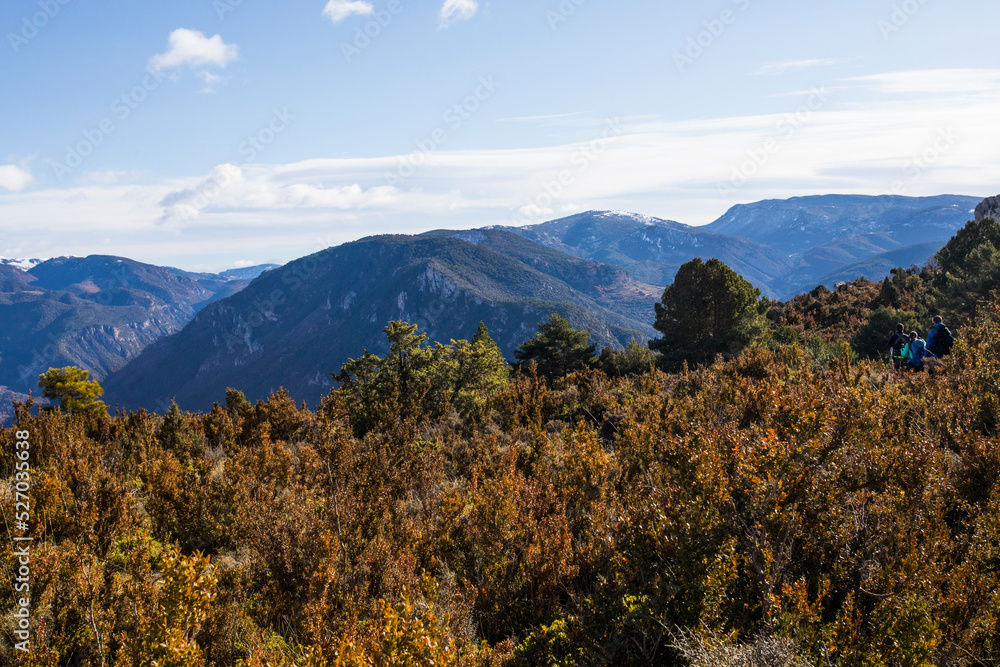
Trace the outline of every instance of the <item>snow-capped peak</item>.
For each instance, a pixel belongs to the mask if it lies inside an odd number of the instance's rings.
[[[12,266],[23,271],[27,271],[46,260],[36,259],[28,259],[6,258],[0,256],[0,265]]]
[[[657,222],[657,219],[647,215],[615,210],[616,211],[602,211],[596,214],[599,217],[623,219],[630,220],[644,224],[646,226],[656,226]]]

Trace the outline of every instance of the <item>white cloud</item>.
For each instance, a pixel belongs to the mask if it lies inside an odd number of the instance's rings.
[[[201,71],[199,74],[205,84],[204,87],[199,90],[200,93],[207,94],[215,94],[217,91],[217,85],[225,82],[225,78],[223,77],[208,71]]]
[[[150,69],[158,71],[178,68],[183,66],[194,67],[216,66],[224,68],[239,57],[238,45],[225,43],[219,34],[209,38],[199,31],[180,28],[171,33],[169,37],[169,51],[152,57],[149,63]]]
[[[0,165],[0,187],[11,192],[19,192],[34,182],[34,178],[30,171],[25,167],[14,165]]]
[[[395,199],[396,189],[385,185],[375,185],[366,189],[355,183],[344,183],[340,175],[335,177],[328,173],[325,180],[332,182],[323,184],[299,182],[296,178],[281,177],[280,170],[256,166],[240,167],[226,163],[215,168],[209,176],[192,187],[172,191],[162,198],[159,204],[163,211],[158,223],[183,223],[222,211],[245,210],[333,209],[346,211],[357,210],[390,203]]]
[[[606,125],[597,118],[575,129],[594,141],[532,148],[436,152],[422,157],[421,164],[391,186],[385,176],[402,174],[402,165],[413,165],[412,156],[307,160],[288,164],[220,165],[210,175],[150,183],[148,176],[122,177],[118,184],[0,192],[0,220],[17,229],[18,256],[46,257],[70,254],[117,254],[157,263],[184,262],[185,268],[208,258],[213,267],[252,257],[286,261],[341,242],[380,233],[416,233],[435,228],[468,228],[494,224],[523,224],[587,209],[621,209],[694,224],[709,223],[735,203],[826,193],[888,194],[901,182],[901,193],[914,196],[950,193],[984,196],[997,194],[1000,172],[995,150],[1000,143],[1000,90],[973,92],[992,74],[964,77],[963,95],[915,94],[904,99],[879,92],[886,82],[937,80],[936,89],[949,77],[906,72],[836,83],[826,104],[805,113],[809,90],[782,102],[783,113],[684,121],[626,118],[620,136],[601,144]],[[743,166],[749,177],[727,197],[719,190]]]
[[[366,16],[372,14],[374,10],[373,5],[369,2],[361,0],[330,0],[323,11],[323,15],[329,18],[335,23],[340,22],[353,15],[359,15]]]
[[[517,213],[519,217],[534,219],[541,221],[545,218],[554,214],[553,208],[543,207],[536,204],[528,204],[518,209]]]
[[[834,59],[813,59],[809,60],[800,60],[777,62],[766,63],[762,65],[751,74],[758,75],[762,75],[775,76],[783,74],[789,71],[795,71],[817,67],[833,65],[842,62]]]
[[[440,27],[445,28],[455,21],[470,19],[478,10],[478,4],[477,0],[445,0],[440,12]]]
[[[924,94],[939,95],[994,92],[1000,89],[1000,69],[973,69],[945,69],[904,71],[858,77],[847,79],[847,83],[856,83],[871,87],[879,92],[892,95],[907,94]]]
[[[108,186],[116,184],[129,174],[123,171],[117,170],[108,170],[104,171],[94,171],[86,172],[77,179],[77,185],[89,185]]]

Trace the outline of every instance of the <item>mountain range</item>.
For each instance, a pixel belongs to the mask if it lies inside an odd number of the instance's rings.
[[[681,265],[695,257],[716,257],[734,268],[771,298],[783,299],[816,286],[858,278],[880,279],[896,266],[923,263],[969,220],[981,198],[952,195],[919,198],[831,195],[767,201],[733,207],[721,219],[702,227],[625,212],[593,211],[532,226],[434,231],[415,236],[377,236],[341,245],[278,267],[264,266],[218,274],[198,274],[105,256],[0,262],[0,394],[32,390],[37,374],[51,366],[80,365],[104,383],[108,404],[163,410],[173,397],[185,409],[208,409],[231,385],[255,400],[284,385],[297,399],[314,400],[331,387],[330,374],[349,358],[386,349],[381,330],[392,318],[414,322],[433,340],[471,337],[482,320],[508,358],[550,312],[560,312],[578,327],[590,329],[599,348],[653,337],[653,305]]]
[[[637,279],[660,285],[670,284],[680,265],[697,256],[719,258],[771,298],[783,300],[816,286],[837,271],[887,253],[901,252],[907,257],[938,244],[916,262],[923,263],[972,217],[981,198],[950,195],[927,197],[829,195],[766,201],[732,207],[724,216],[706,226],[696,227],[672,221],[621,212],[589,212],[550,222],[511,230],[529,239],[571,255],[621,266]],[[853,275],[879,279],[889,272]]]
[[[600,346],[619,346],[652,336],[653,307],[658,288],[632,280],[624,269],[564,256],[503,230],[483,230],[471,241],[436,233],[415,237],[393,236],[374,237],[338,246],[292,262],[259,278],[239,294],[206,307],[182,332],[153,344],[105,385],[110,399],[128,407],[161,406],[174,397],[180,405],[207,408],[233,386],[256,398],[283,386],[294,396],[313,402],[332,387],[331,376],[348,358],[360,356],[365,348],[380,355],[388,350],[382,330],[390,319],[417,323],[432,341],[472,337],[481,321],[486,322],[494,339],[510,358],[516,346],[536,333],[536,324],[555,310],[565,314],[577,326],[592,329],[592,340]]]
[[[139,263],[128,259],[106,256],[93,256],[85,258],[62,257],[48,260],[5,261],[0,264],[0,419],[9,414],[10,398],[37,391],[37,376],[51,367],[80,366],[90,371],[94,379],[102,380],[122,368],[152,342],[178,332],[207,304],[240,291],[250,283],[250,278],[188,272]],[[273,265],[254,267],[257,274]]]

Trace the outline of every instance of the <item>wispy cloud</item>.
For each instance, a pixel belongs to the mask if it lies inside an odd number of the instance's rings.
[[[344,176],[327,174],[326,183],[299,182],[278,176],[278,172],[260,167],[247,169],[229,164],[217,166],[210,175],[195,186],[172,191],[161,199],[162,214],[158,220],[160,224],[189,222],[202,216],[203,212],[212,213],[225,210],[269,210],[314,209],[357,210],[392,203],[396,194],[396,189],[385,185],[363,188],[357,183],[343,182]]]
[[[0,165],[0,187],[11,192],[19,192],[23,190],[34,182],[34,178],[29,169],[25,166],[11,165]]]
[[[225,43],[219,34],[209,38],[199,31],[181,28],[172,32],[169,37],[169,49],[164,53],[153,56],[149,62],[150,69],[157,71],[187,67],[193,68],[211,66],[225,68],[239,57],[238,45]]]
[[[874,89],[879,92],[887,94],[942,94],[984,93],[1000,91],[1000,69],[938,69],[932,70],[904,71],[858,77],[844,80],[850,84],[860,84]]]
[[[755,75],[776,76],[791,71],[796,71],[837,64],[842,61],[834,59],[812,59],[808,60],[796,60],[766,63],[762,65],[751,74]]]
[[[224,82],[226,80],[221,76],[209,71],[203,71],[199,73],[205,85],[199,92],[209,94],[214,94],[216,91],[216,86]]]
[[[528,116],[501,118],[497,119],[497,122],[523,122],[546,121],[564,119],[576,117],[584,114],[586,112],[571,112],[569,113],[555,114]]]
[[[369,2],[361,0],[330,0],[323,11],[323,15],[331,19],[332,22],[338,23],[353,15],[360,15],[365,16],[374,13],[374,6]]]
[[[118,183],[131,175],[124,171],[118,170],[108,170],[104,171],[94,171],[86,172],[77,179],[77,184],[86,186],[90,185],[109,186]]]
[[[589,209],[623,209],[694,224],[709,223],[734,203],[825,193],[887,194],[901,178],[909,195],[951,194],[995,195],[1000,178],[995,149],[1000,143],[1000,93],[981,84],[1000,74],[989,69],[967,77],[959,69],[951,79],[963,81],[958,94],[916,93],[902,101],[880,91],[913,88],[907,81],[938,81],[930,88],[936,92],[949,77],[925,72],[900,72],[836,82],[829,103],[811,113],[799,132],[788,132],[807,97],[789,99],[784,113],[675,122],[644,118],[624,119],[622,134],[604,146],[598,127],[589,141],[533,148],[434,152],[409,178],[390,188],[385,175],[396,173],[405,156],[308,160],[287,164],[220,165],[211,174],[153,184],[136,176],[135,182],[53,189],[0,190],[0,219],[18,221],[19,254],[29,256],[92,253],[125,254],[166,264],[181,256],[188,265],[225,247],[224,262],[262,256],[283,261],[335,244],[377,233],[414,233],[433,228],[465,228],[493,224],[510,224],[518,213],[535,221]],[[717,187],[772,139],[778,147],[737,192],[738,201],[724,201]],[[936,147],[942,131],[956,138],[945,150]],[[562,174],[570,172],[574,177],[559,189]],[[541,201],[539,192],[559,192]],[[912,168],[921,160],[927,168]]]
[[[448,28],[453,22],[470,19],[477,13],[479,7],[477,0],[445,0],[440,12],[440,28]]]

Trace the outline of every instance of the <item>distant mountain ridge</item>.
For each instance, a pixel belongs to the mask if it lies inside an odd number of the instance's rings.
[[[653,336],[653,305],[681,265],[695,257],[721,259],[772,298],[784,299],[820,284],[852,280],[862,275],[877,281],[897,264],[922,264],[970,219],[980,198],[951,195],[919,198],[825,195],[734,206],[716,222],[700,227],[624,211],[591,211],[531,226],[432,231],[416,236],[379,236],[348,243],[282,266],[264,265],[215,274],[193,273],[114,257],[62,258],[30,263],[26,272],[14,260],[0,261],[0,389],[18,394],[37,390],[34,379],[49,366],[79,365],[106,383],[109,402],[164,410],[175,395],[185,408],[207,408],[233,385],[257,399],[281,385],[309,401],[330,388],[329,373],[366,348],[384,352],[383,325],[392,318],[416,322],[434,341],[471,336],[482,319],[508,357],[553,310],[569,317],[574,326],[591,329],[599,348]]]
[[[253,266],[230,269],[216,274],[229,280],[252,280],[267,271],[281,266],[277,264],[262,264]]]
[[[982,198],[954,195],[927,197],[836,195],[821,195],[781,200],[767,200],[751,204],[734,206],[717,220],[706,226],[709,231],[741,237],[767,244],[791,256],[846,236],[876,233],[912,235],[912,241],[903,245],[909,245],[948,238],[970,219]]]
[[[251,281],[244,279],[232,279],[212,274],[199,274],[145,264],[124,258],[97,255],[84,258],[61,257],[43,261],[10,261],[0,264],[0,387],[10,394],[38,393],[37,376],[49,368],[75,365],[90,370],[93,379],[102,381],[137,356],[148,344],[181,330],[204,305],[239,291]],[[0,421],[10,413],[10,403],[5,400],[0,406]],[[18,267],[28,264],[28,271]]]
[[[905,247],[937,243],[941,248],[972,216],[980,198],[957,195],[920,197],[844,195],[820,195],[734,206],[715,222],[698,228],[673,221],[615,211],[591,211],[536,225],[506,229],[547,246],[573,255],[625,267],[635,278],[658,284],[670,284],[680,265],[697,256],[720,259],[751,282],[770,298],[785,299],[816,286],[818,281],[844,267]]]
[[[769,297],[775,298],[779,295],[772,286],[778,276],[787,274],[793,263],[782,253],[757,242],[707,231],[704,227],[692,227],[678,222],[614,211],[592,211],[557,220],[526,227],[506,229],[538,243],[581,258],[622,266],[637,279],[660,285],[669,284],[682,264],[697,256],[718,258],[759,287]]]
[[[876,281],[887,275],[895,268],[909,268],[915,265],[921,266],[940,249],[940,244],[936,241],[907,247],[874,256],[839,269],[835,272],[824,277],[817,283],[831,286],[841,283],[855,280],[862,277],[872,281]]]

